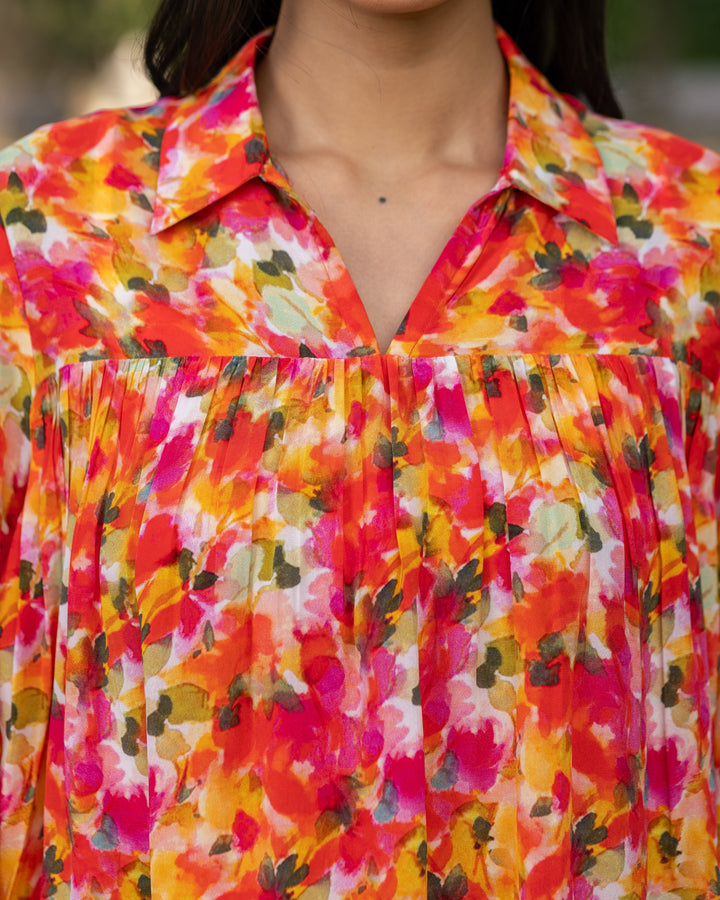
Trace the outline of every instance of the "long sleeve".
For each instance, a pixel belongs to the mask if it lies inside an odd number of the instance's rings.
[[[0,229],[0,568],[4,582],[13,544],[13,538],[23,501],[30,457],[29,424],[32,372],[31,346],[18,279],[4,230]]]
[[[0,226],[0,749],[0,897],[9,898],[35,896],[32,892],[38,880],[41,856],[41,797],[35,797],[36,791],[27,789],[35,780],[41,760],[36,735],[23,735],[23,722],[18,722],[18,709],[15,699],[24,686],[20,683],[32,672],[18,667],[18,636],[24,626],[22,618],[27,605],[24,600],[21,525],[30,465],[31,447],[29,422],[33,379],[32,350],[19,282],[5,232]],[[30,638],[30,643],[43,639],[37,634]]]
[[[697,179],[702,186],[701,209],[698,220],[704,226],[703,239],[705,254],[700,268],[697,294],[703,314],[698,319],[697,337],[691,346],[690,360],[693,368],[701,373],[706,380],[706,391],[697,391],[689,405],[686,420],[688,465],[699,473],[693,498],[701,572],[703,628],[708,650],[708,675],[712,722],[715,775],[720,773],[720,458],[719,450],[720,414],[720,167],[714,164],[705,180]]]

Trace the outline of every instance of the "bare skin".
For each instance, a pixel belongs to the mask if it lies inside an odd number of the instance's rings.
[[[385,353],[400,323],[447,242],[468,208],[493,187],[502,163],[506,136],[507,71],[495,37],[490,0],[284,0],[273,44],[258,70],[258,93],[271,151],[286,171],[290,181],[331,235],[361,298],[381,351]]]

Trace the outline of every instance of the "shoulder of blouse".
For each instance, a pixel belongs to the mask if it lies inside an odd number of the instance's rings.
[[[177,98],[162,98],[153,104],[141,107],[103,110],[43,126],[0,151],[0,219],[5,228],[20,223],[32,230],[41,227],[40,211],[44,208],[52,209],[56,204],[81,212],[84,203],[91,214],[94,201],[101,206],[103,201],[103,188],[115,189],[125,187],[139,192],[154,191],[159,167],[163,133],[178,102]]]
[[[686,293],[684,354],[695,370],[705,373],[720,391],[720,221],[720,153],[657,127],[605,117],[585,111],[581,116],[602,160],[614,208],[620,239],[641,239],[647,249],[643,264],[649,267],[675,267],[682,271],[682,291]]]
[[[175,100],[161,100],[155,104],[140,108],[106,110],[44,126],[0,151],[0,386],[12,366],[33,380],[34,359],[27,312],[28,269],[64,231],[85,234],[91,233],[102,219],[116,214],[127,215],[118,205],[118,188],[140,216],[147,216],[152,208],[163,132]]]
[[[605,117],[584,109],[580,115],[584,126],[592,138],[602,160],[619,224],[623,216],[645,214],[653,219],[676,224],[671,233],[678,235],[684,226],[689,241],[708,239],[720,231],[720,153],[656,126]]]

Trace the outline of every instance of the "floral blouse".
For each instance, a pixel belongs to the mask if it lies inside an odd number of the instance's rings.
[[[0,894],[6,900],[196,900],[445,900],[707,898],[720,893],[714,756],[719,659],[718,558],[720,379],[720,157],[659,130],[600,117],[555,92],[500,31],[511,78],[507,150],[496,186],[467,211],[383,354],[333,241],[268,154],[252,71],[267,33],[251,41],[204,92],[141,109],[105,112],[42,129],[0,156],[0,708],[1,773]]]

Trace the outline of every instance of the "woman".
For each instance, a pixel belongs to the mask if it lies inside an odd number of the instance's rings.
[[[602,4],[497,4],[498,30],[489,0],[284,0],[274,31],[243,41],[278,17],[219,0],[201,7],[165,1],[151,33],[147,58],[165,98],[149,109],[102,113],[39,131],[1,157],[0,338],[3,463],[0,652],[3,730],[0,878],[4,898],[304,898],[709,897],[719,891],[714,760],[718,643],[717,433],[720,404],[720,158],[674,136],[600,115],[617,113],[602,57]],[[509,34],[554,78],[554,89],[518,49]]]

